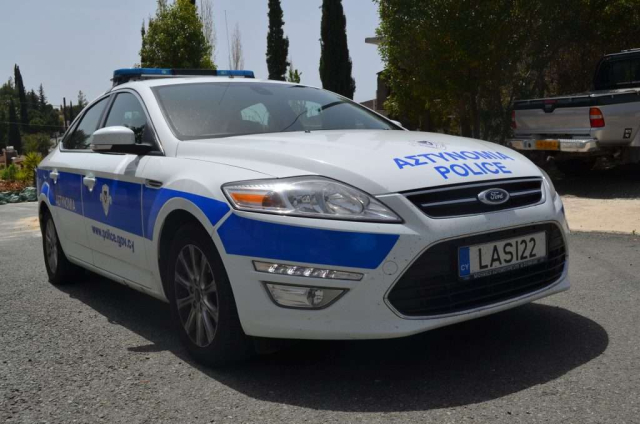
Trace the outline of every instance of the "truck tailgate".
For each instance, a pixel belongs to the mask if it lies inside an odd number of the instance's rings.
[[[589,134],[590,130],[589,107],[557,107],[552,109],[548,107],[535,109],[531,108],[515,110],[516,129],[516,134],[533,134],[568,135]]]

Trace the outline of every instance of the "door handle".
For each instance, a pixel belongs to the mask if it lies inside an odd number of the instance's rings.
[[[96,182],[96,178],[94,176],[88,175],[83,178],[83,184],[87,187],[90,192],[92,192]]]
[[[54,184],[57,183],[57,180],[59,176],[59,172],[55,169],[49,173],[49,177],[53,180]]]

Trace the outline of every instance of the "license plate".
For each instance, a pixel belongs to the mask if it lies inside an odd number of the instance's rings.
[[[458,248],[458,264],[459,276],[463,279],[484,277],[536,264],[545,260],[547,252],[545,231],[495,242]]]
[[[559,150],[559,141],[557,140],[537,140],[535,145],[537,150]]]

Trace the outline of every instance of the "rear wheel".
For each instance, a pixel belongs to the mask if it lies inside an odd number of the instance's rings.
[[[172,243],[166,272],[167,296],[170,302],[173,319],[183,343],[191,355],[198,361],[212,366],[216,366],[246,358],[252,353],[252,345],[249,338],[244,334],[239,319],[234,298],[228,278],[221,259],[210,237],[197,224],[186,224],[178,230]]]
[[[50,283],[57,285],[67,284],[76,280],[81,271],[79,267],[71,263],[67,258],[60,243],[56,227],[51,215],[48,211],[44,211],[42,217],[42,221],[41,225],[43,244],[44,261]]]
[[[589,172],[594,166],[596,162],[596,158],[581,158],[579,159],[569,159],[556,162],[556,167],[567,176],[576,175],[583,175]]]

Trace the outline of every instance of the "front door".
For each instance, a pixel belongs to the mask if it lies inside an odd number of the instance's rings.
[[[152,286],[151,276],[147,266],[141,210],[143,178],[142,172],[147,161],[147,157],[129,154],[94,153],[86,165],[88,171],[83,179],[82,192],[86,228],[94,257],[94,265],[128,282],[148,287]],[[128,91],[117,94],[108,112],[104,127],[115,126],[126,126],[134,131],[137,142],[142,142],[151,130],[147,125],[147,116],[137,97]]]

